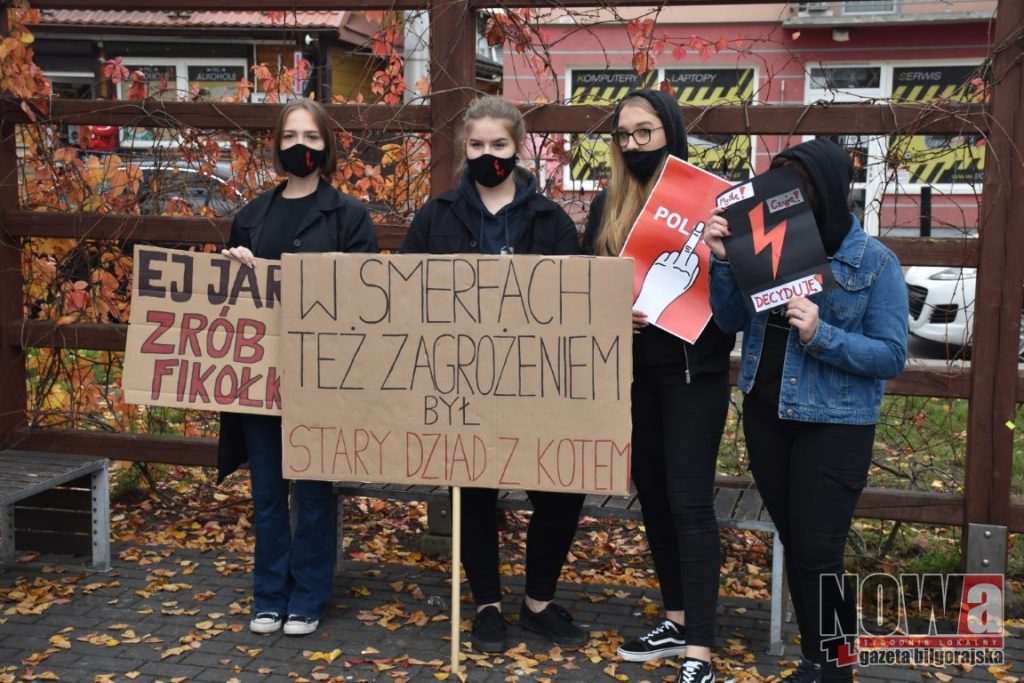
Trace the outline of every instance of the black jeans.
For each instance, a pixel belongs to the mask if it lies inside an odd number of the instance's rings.
[[[822,618],[832,619],[837,615],[844,634],[856,635],[856,604],[849,586],[845,590],[846,600],[827,581],[823,591],[820,576],[844,574],[844,551],[857,501],[866,482],[874,441],[875,425],[851,425],[798,422],[778,419],[776,406],[749,399],[744,402],[743,422],[751,469],[757,486],[784,545],[786,571],[801,636],[801,647],[804,658],[822,664],[822,681],[852,681],[852,667],[839,668],[827,659],[822,649]]]
[[[526,595],[538,601],[549,601],[554,598],[557,582],[576,532],[580,512],[585,498],[585,494],[527,491],[533,507],[528,529],[526,547]],[[484,605],[501,601],[499,565],[498,529],[496,511],[498,489],[462,488],[461,497],[462,562],[467,575],[476,605]]]
[[[633,434],[632,439],[632,476],[641,504],[647,536],[660,586],[665,610],[685,610],[687,643],[714,648],[715,619],[719,586],[720,542],[713,502],[717,455],[727,414],[730,389],[727,372],[698,376],[687,384],[684,365],[635,366],[632,393]]]

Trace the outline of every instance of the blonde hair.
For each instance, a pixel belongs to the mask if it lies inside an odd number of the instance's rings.
[[[302,109],[309,112],[325,144],[326,157],[318,172],[321,176],[328,179],[336,171],[338,158],[337,141],[332,129],[331,119],[323,106],[314,100],[304,99],[296,99],[288,102],[282,109],[279,116],[273,139],[273,156],[274,168],[278,175],[284,176],[286,172],[279,157],[284,127],[290,114],[297,110]]]
[[[517,153],[523,149],[525,143],[526,133],[525,123],[522,114],[516,105],[501,97],[489,95],[485,95],[471,102],[465,112],[462,124],[456,136],[456,150],[461,151],[461,160],[456,170],[460,173],[465,164],[465,148],[472,125],[481,119],[490,118],[504,123],[507,132],[512,139]]]
[[[601,231],[594,244],[594,254],[601,256],[619,256],[629,231],[639,214],[660,174],[655,172],[646,184],[639,181],[630,173],[625,165],[622,150],[614,139],[610,143],[610,163],[611,171],[607,189],[607,195],[601,219]],[[634,96],[621,101],[612,118],[612,131],[617,130],[619,114],[625,106],[637,106],[661,120],[654,108],[644,97]]]

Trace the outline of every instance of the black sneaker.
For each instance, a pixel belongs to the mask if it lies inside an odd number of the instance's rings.
[[[821,677],[819,665],[808,660],[802,660],[796,670],[781,679],[790,683],[820,683]]]
[[[685,658],[679,672],[677,683],[714,683],[715,679],[714,670],[710,662],[706,662],[692,658]]]
[[[684,635],[680,627],[671,620],[666,619],[647,633],[620,646],[617,651],[617,655],[625,661],[634,662],[646,662],[656,659],[681,655],[686,651],[686,645]]]
[[[520,623],[522,627],[545,637],[554,643],[564,647],[577,648],[585,644],[589,639],[589,635],[573,624],[573,617],[566,609],[551,602],[541,613],[533,612],[524,602],[520,612]]]
[[[495,606],[488,606],[477,613],[472,628],[470,639],[473,649],[479,652],[496,653],[503,652],[507,649],[505,643],[506,623],[500,611]]]

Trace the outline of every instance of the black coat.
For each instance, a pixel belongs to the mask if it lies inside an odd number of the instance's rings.
[[[295,228],[290,253],[346,252],[351,253],[374,253],[378,251],[376,233],[368,211],[360,202],[338,191],[322,179],[316,190],[314,204]],[[257,254],[264,231],[267,215],[273,199],[284,188],[282,184],[251,201],[236,214],[232,225],[228,247],[245,246]],[[221,416],[220,435],[218,446],[218,483],[249,459],[238,413],[222,412]]]
[[[400,250],[404,253],[446,254],[451,253],[480,253],[479,217],[457,188],[431,199],[416,214]],[[527,202],[522,231],[514,247],[516,254],[565,255],[579,254],[578,233],[573,221],[558,204],[540,194],[534,194]]]

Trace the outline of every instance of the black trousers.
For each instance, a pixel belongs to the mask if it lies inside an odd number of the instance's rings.
[[[803,658],[822,664],[822,681],[852,681],[852,667],[838,668],[822,651],[822,620],[827,619],[825,633],[833,632],[832,622],[837,618],[844,634],[856,635],[856,604],[849,586],[844,587],[845,600],[832,581],[821,582],[822,575],[842,576],[844,572],[844,551],[857,501],[866,482],[874,441],[875,425],[822,424],[781,420],[777,417],[777,407],[749,399],[744,402],[743,422],[751,469],[759,491],[778,531],[784,547],[786,571],[801,637]]]
[[[580,512],[585,498],[583,494],[528,491],[533,508],[528,528],[526,547],[526,595],[541,602],[554,599],[557,582],[576,532]],[[463,488],[461,494],[462,562],[470,584],[475,604],[482,605],[501,601],[499,570],[498,522],[496,517],[498,489]]]
[[[727,373],[698,376],[687,384],[684,365],[635,366],[632,393],[632,475],[641,504],[648,539],[666,610],[685,610],[687,643],[714,648],[715,620],[719,587],[720,543],[713,502],[717,455],[727,414],[730,389]]]

